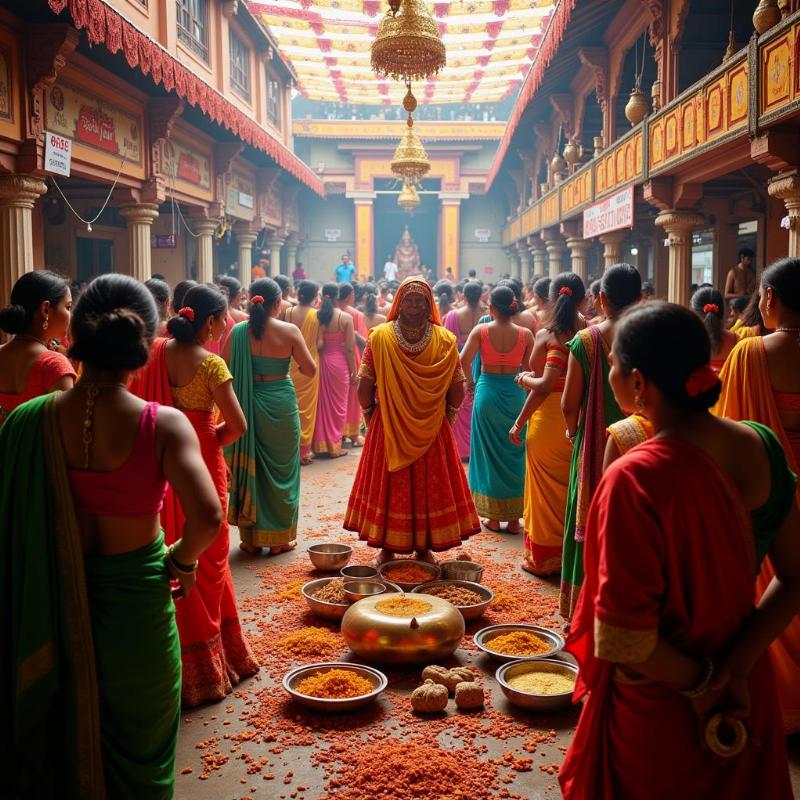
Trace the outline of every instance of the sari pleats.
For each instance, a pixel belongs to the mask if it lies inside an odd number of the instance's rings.
[[[300,444],[303,454],[311,452],[311,448],[316,420],[319,395],[320,369],[311,377],[303,376],[294,360],[291,365],[290,376],[295,388],[300,416],[301,432]],[[317,349],[317,341],[319,326],[316,309],[309,309],[300,328],[301,333],[315,362],[319,363],[319,355]]]
[[[180,638],[183,669],[182,701],[187,707],[222,700],[240,680],[256,673],[259,668],[241,628],[229,562],[229,525],[226,518],[212,544],[200,555],[195,589],[186,597],[179,598],[175,603]],[[198,435],[204,460],[213,480],[224,512],[227,506],[227,472],[217,436],[212,412],[183,410]],[[180,504],[174,496],[175,507],[172,511],[177,525],[168,535],[168,544],[176,539],[184,524],[185,518]]]
[[[344,529],[359,532],[359,538],[374,547],[380,547],[404,554],[426,549],[441,551],[456,547],[471,535],[480,531],[480,526],[472,504],[466,478],[449,424],[444,421],[428,452],[412,464],[392,472],[388,470],[384,442],[384,430],[380,403],[370,420],[365,443],[345,516]]]
[[[319,397],[315,429],[313,437],[313,452],[318,453],[327,453],[333,456],[340,452],[347,417],[350,392],[349,367],[345,353],[342,333],[333,333],[324,335],[325,346],[320,353],[319,364],[320,379],[319,384]]]
[[[561,570],[565,510],[569,480],[571,448],[563,432],[563,416],[561,410],[561,392],[552,392],[532,415],[527,425],[526,452],[527,463],[525,477],[524,512],[524,543],[526,568],[540,575],[558,574]]]
[[[468,475],[471,492],[478,515],[500,521],[518,521],[523,514],[525,463],[525,449],[510,442],[508,435],[525,402],[525,393],[515,382],[515,374],[503,375],[482,372],[475,387],[471,435],[471,453]]]

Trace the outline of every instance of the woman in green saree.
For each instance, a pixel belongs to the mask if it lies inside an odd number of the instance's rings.
[[[641,275],[632,265],[617,264],[606,271],[602,278],[599,300],[604,320],[583,330],[566,345],[570,351],[565,386],[562,396],[562,410],[566,424],[566,435],[573,447],[565,519],[560,598],[560,613],[569,621],[572,617],[583,580],[583,544],[589,504],[602,475],[603,460],[608,426],[624,417],[608,383],[609,362],[608,357],[617,319],[625,309],[641,298]]]
[[[300,493],[300,419],[296,392],[289,374],[290,360],[295,359],[302,376],[314,377],[317,367],[299,328],[276,318],[280,313],[282,296],[280,287],[270,278],[256,280],[250,287],[249,320],[235,325],[222,354],[232,370],[234,391],[247,420],[247,433],[225,449],[226,459],[231,469],[228,521],[239,528],[242,549],[250,553],[258,553],[266,546],[273,555],[295,547]]]
[[[1,765],[10,797],[171,799],[180,708],[180,653],[169,579],[177,581],[173,595],[192,591],[197,557],[213,539],[221,520],[220,503],[201,455],[196,435],[182,413],[137,399],[125,387],[130,373],[145,364],[158,320],[153,299],[142,284],[124,275],[98,277],[84,292],[73,314],[71,357],[83,363],[82,381],[67,392],[35,398],[11,413],[0,434],[0,562],[0,600],[3,611],[0,640],[3,662]],[[158,514],[168,480],[185,505],[186,519],[182,540],[166,552]]]

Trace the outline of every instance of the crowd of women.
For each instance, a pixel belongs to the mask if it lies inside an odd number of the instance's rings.
[[[800,564],[795,474],[800,455],[800,260],[785,259],[765,270],[757,299],[727,327],[725,299],[711,286],[698,287],[689,309],[647,299],[638,270],[619,263],[588,288],[572,272],[524,286],[510,277],[493,286],[411,278],[394,287],[257,279],[246,292],[234,277],[222,277],[217,285],[101,276],[73,300],[68,283],[49,271],[22,275],[0,315],[0,330],[14,337],[0,348],[0,540],[2,548],[0,649],[6,658],[3,757],[18,796],[52,794],[66,784],[80,797],[171,797],[180,706],[219,701],[259,668],[239,621],[229,562],[229,524],[237,526],[244,551],[282,553],[297,543],[301,467],[322,454],[335,459],[363,446],[343,525],[388,558],[411,553],[428,560],[484,529],[521,535],[522,568],[538,576],[560,576],[560,606],[581,671],[577,695],[589,696],[560,776],[564,797],[665,798],[687,793],[684,777],[690,769],[694,784],[688,796],[791,797],[783,733],[800,730]],[[748,740],[735,758],[713,758],[707,745],[723,747],[714,714],[724,712],[721,727]]]

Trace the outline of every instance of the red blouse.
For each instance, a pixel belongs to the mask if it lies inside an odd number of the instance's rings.
[[[76,379],[76,372],[70,361],[60,353],[48,350],[40,354],[31,366],[26,387],[22,393],[6,393],[0,392],[0,422],[18,406],[27,401],[50,392],[54,384],[66,375]]]

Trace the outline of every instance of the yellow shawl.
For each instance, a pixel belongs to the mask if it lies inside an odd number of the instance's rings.
[[[427,452],[438,434],[445,417],[446,395],[458,365],[458,352],[455,336],[440,325],[433,325],[431,340],[422,352],[414,356],[406,354],[399,345],[391,323],[384,323],[370,331],[369,344],[372,353],[384,432],[386,460],[389,472],[396,472],[418,460]]]

